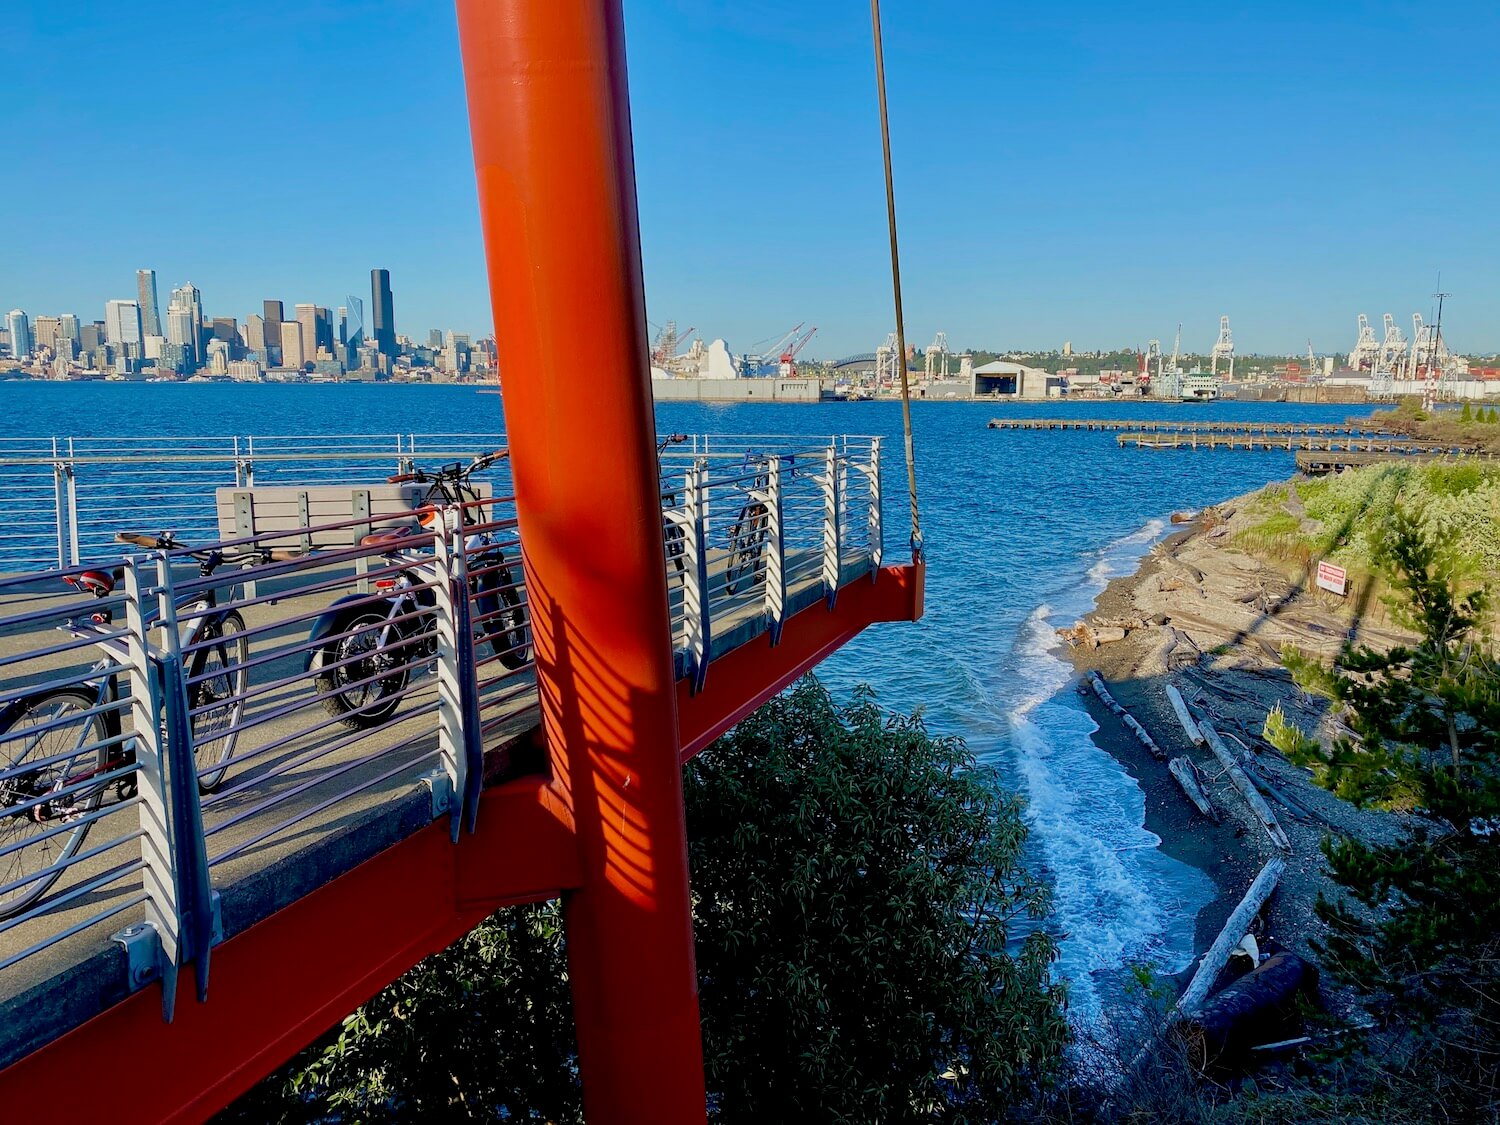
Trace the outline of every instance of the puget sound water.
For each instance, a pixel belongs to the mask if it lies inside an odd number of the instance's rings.
[[[1102,402],[998,404],[918,401],[912,405],[919,489],[929,569],[925,618],[917,625],[874,626],[818,670],[837,695],[866,680],[892,709],[923,709],[932,731],[960,735],[1026,799],[1032,860],[1056,888],[1051,928],[1063,938],[1058,973],[1070,981],[1074,1014],[1088,1019],[1127,963],[1150,962],[1169,973],[1183,969],[1192,959],[1195,917],[1213,893],[1207,876],[1160,853],[1158,838],[1144,829],[1144,795],[1134,780],[1089,738],[1096,727],[1071,690],[1071,666],[1060,659],[1053,631],[1082,615],[1110,578],[1131,572],[1142,555],[1167,532],[1170,513],[1227,499],[1294,472],[1291,453],[1156,451],[1118,448],[1112,432],[991,432],[984,424],[993,415],[1334,421],[1369,411],[1362,407],[1223,403],[1195,405]],[[0,382],[0,436],[463,433],[499,431],[500,398],[452,386],[34,383]],[[885,437],[886,557],[895,561],[907,551],[907,497],[898,403],[657,405],[658,429],[713,434],[873,434]]]

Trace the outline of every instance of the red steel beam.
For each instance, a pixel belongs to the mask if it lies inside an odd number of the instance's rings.
[[[711,741],[870,625],[879,622],[916,621],[923,613],[925,563],[880,569],[873,580],[861,579],[841,588],[832,611],[820,602],[797,613],[786,624],[779,644],[773,646],[766,633],[712,661],[703,691],[693,694],[690,679],[678,683],[678,709],[684,763],[707,746]]]
[[[592,1125],[695,1123],[706,1118],[668,603],[637,213],[620,0],[458,0],[457,7],[508,439],[534,639],[544,733],[557,771],[572,782],[582,882],[565,900],[568,954],[586,1115]],[[566,340],[573,367],[556,350]]]

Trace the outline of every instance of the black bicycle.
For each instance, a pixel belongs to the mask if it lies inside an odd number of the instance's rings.
[[[756,498],[756,493],[763,493],[770,485],[768,462],[748,452],[745,463],[747,467],[758,459],[762,467],[747,492],[750,498],[741,508],[737,519],[729,528],[729,560],[726,567],[724,588],[727,593],[733,595],[746,585],[762,584],[765,580],[765,570],[759,563],[769,536],[770,524],[770,513],[764,502]]]
[[[334,602],[313,625],[307,666],[326,710],[351,729],[364,729],[388,720],[398,707],[412,675],[438,654],[434,585],[445,580],[422,538],[407,525],[363,537],[361,546],[380,546],[397,572],[376,581],[376,594],[351,594]],[[479,456],[469,463],[455,462],[434,470],[417,469],[388,478],[391,483],[417,482],[429,485],[417,515],[424,529],[442,534],[455,529],[440,526],[444,513],[461,512],[468,572],[468,593],[476,610],[472,623],[475,633],[489,644],[502,666],[514,670],[530,662],[530,628],[520,579],[493,531],[483,526],[480,496],[470,478],[509,455],[505,449]]]

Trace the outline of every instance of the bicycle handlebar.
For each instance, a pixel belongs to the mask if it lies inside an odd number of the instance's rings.
[[[303,552],[294,548],[276,548],[249,546],[228,548],[223,550],[205,549],[189,549],[170,532],[165,532],[155,535],[131,532],[117,532],[114,541],[151,550],[184,550],[189,556],[204,562],[216,555],[222,561],[242,561],[253,560],[265,563],[290,561],[303,557]]]
[[[387,478],[388,483],[397,484],[414,482],[419,483],[435,482],[446,479],[457,480],[464,479],[474,473],[486,470],[498,461],[508,458],[509,454],[508,448],[500,448],[478,455],[466,467],[459,463],[430,472],[417,467],[408,472],[392,475]]]

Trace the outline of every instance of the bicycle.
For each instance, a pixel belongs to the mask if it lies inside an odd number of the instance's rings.
[[[376,595],[352,594],[335,601],[313,626],[307,665],[326,711],[350,729],[364,729],[383,722],[396,712],[413,671],[437,654],[434,583],[446,580],[437,571],[434,556],[412,550],[415,531],[411,524],[362,537],[362,547],[383,547],[385,557],[400,569],[376,581]],[[530,661],[529,627],[524,602],[510,561],[490,530],[480,530],[480,497],[470,478],[509,455],[500,450],[477,457],[467,465],[457,461],[433,471],[418,469],[388,477],[390,483],[418,482],[430,485],[417,510],[422,527],[442,535],[441,513],[457,512],[468,532],[463,546],[469,565],[468,594],[479,608],[473,624],[504,666],[514,671]]]
[[[725,573],[724,590],[731,595],[737,593],[743,580],[749,576],[751,585],[763,584],[765,580],[765,571],[758,565],[769,537],[770,513],[765,503],[755,497],[757,492],[764,493],[770,482],[768,461],[755,455],[753,451],[746,454],[745,464],[747,468],[758,459],[761,466],[747,492],[750,498],[741,508],[738,518],[729,528],[730,553]]]
[[[78,685],[42,691],[13,700],[0,710],[0,920],[27,910],[51,888],[80,848],[108,791],[113,788],[119,801],[136,794],[134,734],[122,729],[120,676],[123,656],[108,607],[66,620],[58,629],[78,638],[92,637],[105,655]],[[203,794],[222,786],[237,739],[247,685],[245,621],[236,610],[220,610],[213,586],[181,597],[175,603],[181,646],[189,653],[186,674],[197,784]],[[294,557],[297,552],[263,549],[235,552],[212,549],[184,553],[199,562],[199,576],[209,577],[228,559],[268,562]],[[123,568],[86,570],[63,581],[100,600],[109,597],[123,576]],[[115,541],[154,550],[180,550],[184,546],[169,532],[154,536],[129,532],[117,534]],[[153,609],[146,614],[149,625],[159,618]]]

